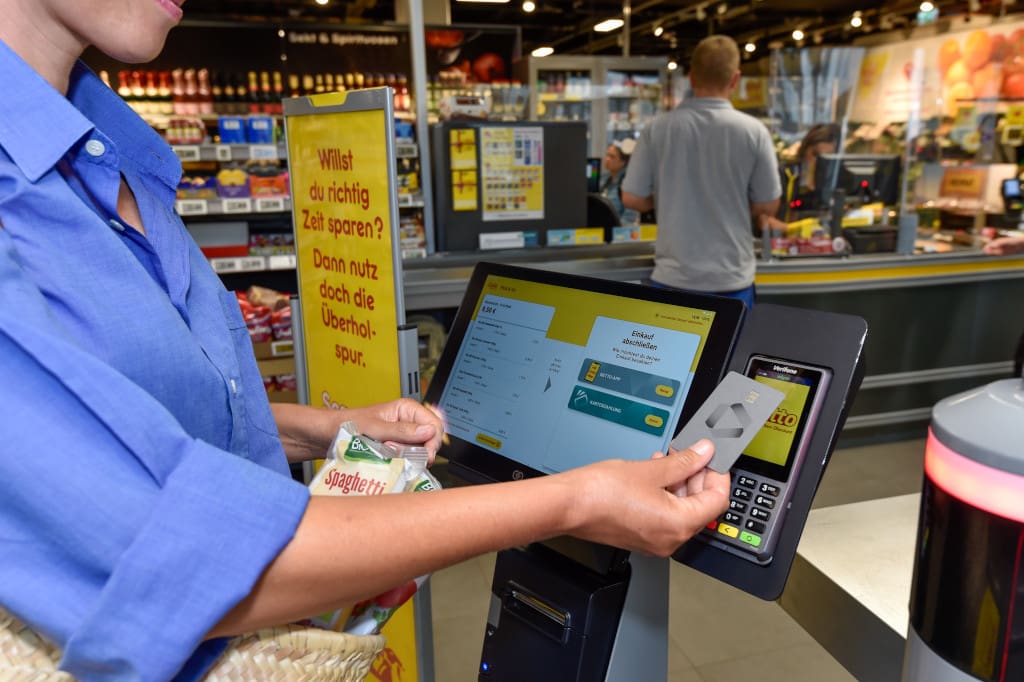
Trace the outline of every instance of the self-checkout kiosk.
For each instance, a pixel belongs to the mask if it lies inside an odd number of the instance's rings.
[[[445,411],[451,443],[443,452],[454,475],[471,483],[520,479],[554,473],[609,457],[640,459],[663,450],[730,371],[783,392],[782,401],[733,467],[731,508],[677,551],[673,559],[769,601],[781,595],[811,503],[863,374],[862,350],[867,331],[865,321],[851,316],[762,304],[747,312],[738,300],[482,262],[475,268],[426,398]],[[667,679],[669,562],[571,538],[501,551],[497,557],[479,671],[479,680],[629,681]],[[729,439],[753,426],[745,420],[741,398],[714,412],[716,432]]]

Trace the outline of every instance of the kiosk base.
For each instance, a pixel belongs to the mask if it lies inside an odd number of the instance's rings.
[[[533,680],[567,682],[605,682],[611,680],[667,679],[668,582],[669,560],[635,557],[606,574],[592,570],[540,544],[499,552],[496,561],[490,607],[478,678],[481,682]]]

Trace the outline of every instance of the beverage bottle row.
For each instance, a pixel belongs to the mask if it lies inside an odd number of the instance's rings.
[[[283,98],[390,85],[394,92],[394,107],[397,112],[412,112],[413,102],[406,75],[356,72],[336,73],[288,73],[286,89],[284,75],[279,71],[220,72],[204,68],[177,68],[170,70],[125,70],[117,72],[117,84],[112,84],[108,72],[100,71],[100,77],[140,114],[185,116],[206,115],[241,115],[254,113],[281,115]]]
[[[305,96],[328,92],[355,90],[367,88],[390,86],[393,91],[393,105],[396,112],[413,112],[413,101],[408,78],[405,74],[352,72],[338,73],[323,72],[317,73],[289,74],[288,79],[290,96]]]

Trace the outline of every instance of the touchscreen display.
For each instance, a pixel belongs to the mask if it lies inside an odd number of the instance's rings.
[[[635,295],[629,296],[570,286],[558,281],[592,280],[545,273],[550,282],[492,273],[472,287],[460,312],[427,398],[443,409],[452,440],[494,453],[515,463],[511,477],[559,472],[605,458],[643,459],[664,448],[674,434],[705,355],[714,357],[711,383],[698,382],[704,394],[717,382],[743,310],[726,304],[683,306],[642,298],[660,290],[608,282],[599,288],[618,287]],[[722,317],[733,327],[724,337],[726,352],[708,353],[709,342]],[[698,302],[711,297],[693,297]]]
[[[757,380],[783,392],[786,396],[744,451],[744,455],[737,463],[737,467],[768,475],[778,481],[784,482],[788,480],[794,457],[811,411],[810,406],[814,403],[823,374],[822,370],[793,364],[778,360],[755,358],[751,360],[747,374]]]

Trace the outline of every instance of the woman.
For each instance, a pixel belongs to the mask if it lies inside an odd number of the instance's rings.
[[[794,218],[794,214],[800,210],[815,209],[820,205],[818,189],[816,185],[817,160],[820,155],[835,153],[839,142],[839,127],[835,124],[818,124],[811,127],[802,139],[797,152],[796,163],[780,166],[781,179],[783,191],[783,200],[780,205],[781,217],[786,222]]]
[[[353,420],[362,432],[379,439],[439,448],[444,425],[435,414],[409,399],[344,411],[268,405],[237,303],[218,279],[172,209],[181,167],[168,145],[77,59],[90,44],[117,60],[138,63],[153,59],[182,15],[181,0],[0,0],[0,88],[14,95],[0,99],[0,406],[4,424],[0,452],[0,605],[63,649],[62,669],[87,680],[198,680],[226,646],[224,637],[329,611],[480,553],[564,534],[666,556],[726,508],[730,479],[704,469],[713,451],[709,442],[645,462],[609,461],[541,479],[412,495],[314,498],[288,475],[288,463],[322,457],[342,421]]]
[[[620,218],[621,224],[633,224],[639,221],[639,213],[632,209],[625,208],[622,201],[620,185],[625,175],[629,159],[636,145],[636,141],[632,137],[614,142],[608,146],[603,161],[604,170],[600,185],[600,194],[612,204]]]

